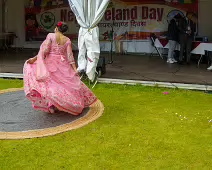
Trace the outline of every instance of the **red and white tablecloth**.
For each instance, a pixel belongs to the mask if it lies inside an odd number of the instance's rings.
[[[201,43],[203,42],[199,43],[199,45],[194,48],[191,53],[194,54],[206,55],[205,54],[205,52],[208,51],[212,51],[212,43]]]
[[[154,43],[155,47],[160,48],[170,49],[169,48],[169,41],[168,40],[163,38],[164,39],[158,39],[158,37],[155,41],[155,45]],[[179,50],[178,51],[180,50],[180,45],[181,44],[177,43],[175,50]]]
[[[197,41],[194,41],[192,44],[192,49],[191,53],[194,54],[206,55],[205,54],[205,52],[208,51],[212,51],[212,43],[205,43]],[[168,40],[163,38],[159,39],[157,38],[155,41],[155,47],[159,48],[163,48],[168,49],[169,47],[169,42]],[[178,43],[175,50],[178,50],[179,52],[180,48],[180,44]]]

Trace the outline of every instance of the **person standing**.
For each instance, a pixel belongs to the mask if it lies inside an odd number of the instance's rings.
[[[180,17],[179,20],[179,26],[178,24],[179,32],[180,50],[180,52],[179,61],[181,65],[185,59],[186,61],[187,62],[185,63],[190,64],[191,51],[192,47],[192,42],[194,38],[195,26],[193,23],[193,19],[194,17],[192,13],[188,13],[187,12],[186,17]],[[184,57],[184,53],[185,51],[185,56],[187,57]]]
[[[210,51],[209,50],[208,54],[210,65],[207,69],[208,71],[212,71],[212,52]]]
[[[190,64],[191,53],[192,49],[192,42],[194,39],[194,38],[196,31],[196,23],[197,17],[192,13],[188,13],[186,14],[187,26],[187,36],[186,51],[186,60],[187,64]]]
[[[26,61],[24,65],[24,89],[26,96],[32,103],[33,109],[39,110],[50,113],[54,113],[58,111],[63,111],[75,115],[81,114],[84,108],[88,107],[94,103],[98,100],[91,90],[81,81],[76,67],[72,50],[71,40],[63,34],[68,30],[68,24],[59,21],[55,29],[55,33],[49,33],[40,48],[38,55]]]
[[[179,31],[177,25],[176,20],[174,17],[170,22],[168,28],[168,37],[167,37],[169,41],[169,50],[168,54],[167,63],[168,63],[172,64],[177,62],[174,57],[174,51],[178,42],[178,33]]]
[[[184,56],[184,52],[186,47],[187,39],[187,22],[185,18],[185,17],[180,16],[178,19],[178,26],[179,32],[178,36],[179,35],[180,51],[179,59],[179,63],[182,64],[184,59],[185,59]]]

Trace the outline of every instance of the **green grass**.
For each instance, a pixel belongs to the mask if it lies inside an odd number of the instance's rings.
[[[15,88],[19,88],[23,87],[23,81],[19,80],[15,80],[11,79],[10,80],[4,79],[0,79],[0,90],[4,89]]]
[[[212,102],[212,96],[201,92],[197,92],[181,90],[154,88],[138,86],[114,85],[98,84],[94,90],[95,93],[104,104],[105,108],[104,115],[96,121],[80,129],[50,137],[37,139],[9,141],[5,140],[0,141],[0,169],[5,170],[16,169],[20,170],[27,169],[47,169],[51,170],[66,169],[74,169],[78,170],[97,169],[103,170],[118,169],[122,170],[141,169],[211,169],[212,155],[212,127],[209,121],[212,117],[212,112],[211,108]],[[13,87],[18,87],[22,86],[22,81],[9,81],[8,85],[6,80],[0,80],[0,88]],[[169,91],[168,95],[163,94],[164,91]]]

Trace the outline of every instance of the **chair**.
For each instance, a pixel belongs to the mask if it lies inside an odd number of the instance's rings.
[[[157,54],[162,58],[160,59],[164,59],[158,48],[155,46],[155,41],[157,38],[157,37],[154,33],[150,35],[151,44],[154,48],[154,49],[150,55],[150,58],[152,56],[155,51],[157,51]]]
[[[197,66],[199,67],[201,62],[202,62],[204,56],[207,58],[208,64],[209,65],[211,63],[209,55],[211,54],[207,51],[205,51],[205,55],[201,55],[200,54],[200,58],[199,58]],[[196,41],[200,41],[206,43],[209,41],[208,38],[209,37],[201,36],[203,37],[199,36],[197,36],[193,39]]]
[[[11,32],[3,32],[5,33],[0,33],[0,39],[2,42],[2,44],[1,44],[4,50],[9,50],[7,49],[11,48],[14,43],[14,39],[17,38],[18,38],[15,33]]]

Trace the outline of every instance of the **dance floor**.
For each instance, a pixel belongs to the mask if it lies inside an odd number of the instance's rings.
[[[13,139],[26,138],[41,137],[51,135],[78,128],[94,120],[100,116],[103,111],[103,106],[100,101],[96,103],[89,108],[85,109],[80,116],[74,116],[70,114],[61,112],[53,114],[44,113],[40,111],[36,111],[32,109],[31,102],[26,99],[23,90],[19,90],[5,91],[0,91],[0,114],[1,112],[0,121],[0,139]]]

